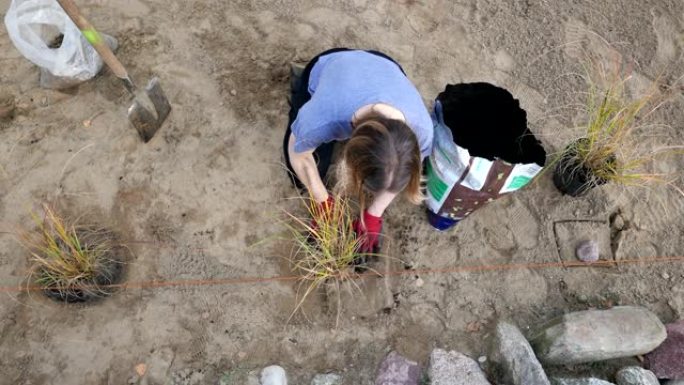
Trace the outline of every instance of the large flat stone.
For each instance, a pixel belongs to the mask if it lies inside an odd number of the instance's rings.
[[[656,348],[665,340],[666,334],[665,328],[656,315],[644,308],[627,306],[623,306],[605,310],[590,310],[566,314],[548,323],[531,341],[540,361],[546,364],[562,365],[584,363],[645,354]]]
[[[409,360],[395,352],[391,352],[385,359],[381,365],[375,381],[375,385],[418,385],[421,377],[421,371],[420,366],[416,362]]]
[[[617,385],[660,385],[660,384],[654,373],[650,371],[637,366],[631,366],[620,369],[616,375],[616,379]]]
[[[455,351],[447,351],[440,349],[434,349],[430,356],[430,365],[428,371],[428,375],[431,381],[431,385],[490,385],[486,378],[484,373],[479,366],[478,363],[469,357]]]
[[[528,342],[516,326],[504,322],[499,322],[489,342],[488,371],[495,382],[500,385],[550,385],[549,381],[541,365],[535,356],[534,352]]]
[[[659,379],[673,379],[684,380],[684,319],[675,323],[666,325],[667,337],[663,343],[656,349],[645,356],[646,360],[646,365]]]
[[[551,385],[616,385],[607,381],[595,378],[551,378]]]

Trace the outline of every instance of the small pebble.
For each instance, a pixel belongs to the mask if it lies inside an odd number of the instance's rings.
[[[418,287],[422,287],[424,284],[424,280],[421,278],[417,278],[415,282],[415,285]]]
[[[481,356],[478,358],[478,362],[481,364],[483,364],[487,361],[487,357],[485,356]]]
[[[637,366],[632,366],[630,367],[626,367],[619,370],[616,375],[616,383],[619,385],[659,385],[659,381],[654,373],[650,371]]]
[[[147,371],[147,366],[145,363],[141,363],[137,365],[134,368],[139,377],[143,377]]]
[[[581,242],[578,246],[576,250],[576,255],[578,259],[584,262],[594,262],[598,261],[599,257],[599,246],[597,242],[593,240],[586,240]]]
[[[583,303],[587,303],[589,300],[587,296],[583,294],[580,294],[577,298],[578,302]]]
[[[613,223],[613,227],[617,230],[623,230],[625,226],[625,222],[621,215],[618,215],[614,218]]]
[[[666,272],[663,272],[661,275],[662,278],[666,280],[670,279],[670,275]]]
[[[41,106],[43,107],[47,107],[48,105],[48,98],[47,96],[43,96],[41,100]]]

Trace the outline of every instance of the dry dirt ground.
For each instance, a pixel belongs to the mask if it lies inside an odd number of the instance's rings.
[[[612,48],[637,63],[636,76],[650,81],[663,74],[664,83],[684,74],[684,3],[676,0],[543,1],[465,0],[292,1],[82,0],[83,10],[101,30],[120,39],[120,56],[137,80],[158,74],[174,107],[168,121],[151,142],[143,144],[124,118],[129,97],[110,71],[66,94],[38,88],[38,70],[14,49],[4,29],[0,29],[0,85],[17,99],[18,115],[13,121],[0,123],[0,215],[4,230],[29,223],[29,209],[44,201],[57,202],[67,215],[87,214],[112,227],[128,242],[133,256],[127,267],[127,282],[198,280],[287,275],[287,248],[269,240],[282,229],[274,221],[275,212],[297,205],[286,198],[296,196],[282,171],[280,147],[287,114],[288,62],[305,60],[326,48],[343,46],[382,50],[400,61],[428,103],[450,82],[487,81],[509,88],[528,112],[531,128],[551,152],[564,147],[579,116],[573,106],[586,84],[575,74],[581,71],[581,56],[575,42],[583,40],[584,48],[602,56]],[[585,234],[600,234],[605,257],[620,260],[643,258],[643,263],[612,267],[525,269],[437,274],[412,273],[387,281],[369,281],[368,298],[342,312],[338,327],[326,298],[314,300],[303,315],[287,322],[297,297],[291,281],[125,289],[99,303],[73,306],[55,303],[38,293],[0,293],[0,384],[126,384],[138,363],[147,363],[150,375],[168,375],[186,383],[211,383],[277,362],[287,368],[292,384],[306,384],[315,372],[342,372],[347,384],[371,384],[379,362],[390,348],[424,364],[433,346],[455,349],[476,357],[484,352],[483,338],[495,319],[508,318],[526,330],[564,311],[623,304],[640,304],[653,310],[666,322],[684,316],[684,269],[681,262],[647,263],[648,257],[684,255],[684,196],[664,186],[649,190],[604,186],[579,199],[562,196],[552,185],[549,172],[525,190],[487,206],[449,232],[439,234],[428,226],[422,208],[395,203],[386,215],[386,231],[391,240],[387,253],[414,269],[448,269],[461,266],[556,262],[567,257],[568,243]],[[3,289],[25,283],[26,255],[9,234],[0,234],[0,281]],[[684,143],[684,99],[675,94],[660,116],[669,125],[669,142]],[[683,160],[661,163],[660,170],[682,174]],[[10,0],[0,0],[0,9],[7,9]]]

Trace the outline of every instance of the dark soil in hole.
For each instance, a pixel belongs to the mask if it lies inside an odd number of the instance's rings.
[[[454,85],[447,85],[444,91],[438,95],[438,99],[442,106],[444,122],[450,129],[453,135],[455,143],[469,151],[470,155],[492,160],[498,158],[511,163],[523,164],[534,163],[544,167],[546,159],[546,153],[540,142],[527,127],[526,112],[521,108],[518,100],[514,99],[511,93],[504,89],[488,83],[463,83]]]
[[[117,284],[123,281],[125,271],[124,267],[127,259],[127,248],[121,246],[114,242],[114,237],[107,233],[108,240],[112,243],[111,249],[106,252],[100,259],[97,266],[95,276],[91,279],[82,281],[67,290],[61,290],[54,288],[45,288],[43,291],[47,297],[60,302],[73,303],[77,303],[88,302],[106,297],[114,293],[117,289],[109,286]],[[85,245],[86,244],[88,236],[79,235]]]
[[[55,49],[60,48],[63,42],[64,35],[63,34],[59,34],[48,44],[48,48],[53,49]]]
[[[596,177],[590,169],[580,164],[576,156],[577,154],[571,149],[576,147],[576,144],[571,144],[558,162],[554,171],[553,178],[554,185],[564,194],[575,197],[584,195],[593,188],[608,183],[605,179]]]
[[[76,288],[66,291],[62,291],[55,289],[51,289],[47,288],[43,290],[46,296],[57,301],[71,303],[79,303],[99,299],[111,295],[116,289],[106,286],[120,283],[123,276],[124,270],[124,263],[113,258],[103,262],[100,273],[90,282],[83,282],[83,285],[88,289]]]

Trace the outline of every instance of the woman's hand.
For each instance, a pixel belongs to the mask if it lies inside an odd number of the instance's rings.
[[[371,214],[367,210],[362,213],[362,217],[354,222],[353,226],[358,238],[360,239],[360,246],[358,251],[361,253],[375,253],[379,245],[379,238],[382,232],[382,225],[383,221],[381,217],[378,217]]]
[[[318,230],[318,222],[323,221],[330,220],[331,214],[334,209],[335,200],[332,195],[329,195],[328,199],[321,203],[316,202],[314,207],[311,213],[312,214],[311,225],[311,229]]]
[[[383,191],[376,195],[368,209],[363,212],[361,218],[363,219],[354,221],[354,228],[359,238],[361,238],[361,246],[359,251],[363,253],[374,253],[379,245],[379,240],[382,230],[382,216],[384,212],[389,205],[398,194],[386,191]]]

